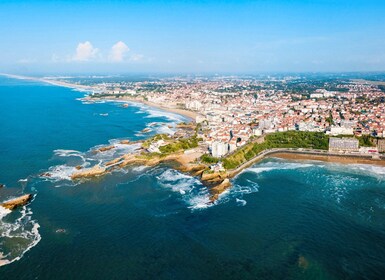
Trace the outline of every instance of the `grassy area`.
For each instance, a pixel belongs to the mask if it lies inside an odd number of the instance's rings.
[[[189,138],[176,140],[166,145],[159,147],[159,151],[160,150],[162,154],[168,154],[175,153],[181,151],[187,150],[189,149],[198,147],[198,143],[200,139],[195,136]]]
[[[214,157],[207,154],[203,154],[205,155],[202,155],[200,159],[201,161],[202,162],[208,164],[214,164],[218,162],[219,160],[219,159]]]
[[[328,140],[329,138],[326,134],[319,132],[286,131],[288,132],[279,132],[271,134],[265,136],[265,141],[259,144],[257,143],[250,143],[244,146],[232,154],[223,159],[223,166],[227,169],[232,169],[236,168],[247,161],[251,159],[264,150],[274,148],[309,148],[327,150],[328,148]]]
[[[156,142],[157,141],[162,140],[166,141],[172,139],[168,136],[170,135],[164,134],[158,134],[154,136],[150,138],[149,138],[142,143],[142,147],[144,148],[148,148],[152,142]]]

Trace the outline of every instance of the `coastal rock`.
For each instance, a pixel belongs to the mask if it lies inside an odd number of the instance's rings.
[[[128,140],[122,140],[118,143],[123,144],[130,144],[130,141]]]
[[[201,164],[197,165],[183,165],[178,169],[182,172],[187,172],[191,174],[193,176],[200,176],[204,173],[203,172],[207,170],[209,168],[205,165]]]
[[[78,170],[82,169],[83,167],[79,165],[78,164],[75,168]]]
[[[228,177],[228,175],[227,173],[219,172],[216,172],[212,173],[203,173],[201,177],[201,181],[211,184],[215,184],[221,182],[226,178]]]
[[[149,128],[146,128],[141,131],[143,133],[147,133],[153,131]]]
[[[96,150],[96,152],[104,152],[115,148],[115,146],[113,145],[108,146],[102,147]]]
[[[42,173],[38,176],[43,177],[50,177],[53,175],[51,173],[47,172],[43,173]]]
[[[126,103],[121,106],[124,108],[126,108],[130,106]]]
[[[231,187],[231,184],[228,178],[225,178],[220,184],[216,186],[211,188],[210,191],[211,195],[210,200],[211,202],[215,202],[219,197],[219,195],[223,193],[226,190]]]
[[[17,198],[7,201],[1,204],[1,206],[7,209],[12,210],[16,209],[16,208],[24,205],[28,203],[33,197],[33,195],[31,194],[27,194]]]
[[[94,166],[94,167],[82,170],[83,171],[77,172],[71,175],[71,179],[76,179],[92,177],[103,175],[108,172],[106,169],[106,168],[99,166]]]

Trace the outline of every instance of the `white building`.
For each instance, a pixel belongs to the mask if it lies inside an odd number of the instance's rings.
[[[202,103],[201,102],[197,100],[193,100],[193,101],[188,102],[187,101],[185,105],[187,109],[198,111],[200,111],[203,107]]]
[[[352,135],[354,134],[353,129],[353,128],[342,127],[338,126],[335,126],[331,127],[331,129],[330,134],[333,135]]]
[[[349,151],[347,152],[358,151],[359,149],[359,140],[354,138],[337,138],[331,137],[329,140],[329,151]]]
[[[218,141],[214,141],[211,146],[211,153],[213,157],[221,157],[227,154],[228,152],[228,144],[223,142]]]

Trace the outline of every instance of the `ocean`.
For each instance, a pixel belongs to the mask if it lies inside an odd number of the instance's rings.
[[[92,151],[102,145],[115,144],[124,139],[133,140],[144,139],[157,133],[172,133],[176,122],[187,121],[184,117],[142,105],[130,103],[127,109],[116,102],[85,103],[79,100],[85,93],[66,88],[23,80],[0,78],[0,183],[7,186],[0,189],[0,202],[27,192],[36,195],[31,204],[13,212],[0,209],[0,279],[382,279],[385,271],[385,167],[355,164],[347,165],[314,161],[297,161],[274,158],[266,159],[246,170],[232,180],[233,188],[223,194],[215,205],[207,205],[209,197],[207,189],[195,178],[179,172],[166,165],[154,167],[133,166],[118,170],[103,177],[82,182],[73,182],[68,178],[78,164],[84,167],[104,161],[135,148],[135,145],[120,145],[118,149],[96,154]],[[47,178],[39,175],[49,171],[54,175]],[[142,131],[146,128],[152,129],[147,134]]]

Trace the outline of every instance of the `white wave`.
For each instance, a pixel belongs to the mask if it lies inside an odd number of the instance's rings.
[[[170,121],[175,122],[182,122],[187,120],[186,118],[182,116],[175,113],[168,112],[161,110],[156,109],[149,107],[148,107],[143,110],[149,115],[145,117],[148,118],[157,118],[164,117]]]
[[[82,152],[74,150],[57,149],[53,151],[55,156],[64,157],[79,157],[84,159],[84,154]]]
[[[245,169],[244,173],[245,172],[250,172],[257,173],[257,174],[274,170],[287,170],[303,168],[308,168],[316,166],[316,164],[312,163],[308,163],[290,162],[286,162],[278,161],[280,162],[273,161],[275,162],[270,162],[262,163],[250,168]]]
[[[140,172],[140,173],[144,171],[149,168],[149,167],[142,165],[144,166],[137,166],[132,168],[132,170],[136,172]]]
[[[12,263],[22,258],[24,254],[37,244],[41,239],[39,232],[40,225],[34,220],[32,220],[32,215],[33,213],[29,207],[24,206],[20,212],[16,212],[18,217],[10,221],[8,220],[4,221],[4,214],[0,220],[0,266]],[[4,211],[0,206],[0,212],[3,213],[10,214],[6,211]]]
[[[349,171],[352,171],[359,174],[373,176],[381,180],[384,180],[385,178],[385,167],[373,165],[365,164],[349,164],[348,167]]]
[[[4,217],[10,213],[11,213],[11,210],[5,208],[1,206],[0,207],[0,220]]]
[[[167,126],[160,126],[155,129],[156,134],[163,134],[174,135],[175,133],[175,128],[170,128]]]
[[[238,206],[244,206],[248,203],[247,202],[246,200],[236,198],[236,203],[237,201]]]
[[[202,185],[199,180],[191,176],[184,174],[172,169],[168,169],[161,174],[157,178],[159,181],[160,185],[180,194],[183,200],[188,204],[188,208],[194,210],[206,208],[212,206],[212,203],[210,203],[210,197],[207,188]]]
[[[71,181],[71,175],[77,171],[76,167],[72,166],[69,166],[65,164],[61,165],[53,166],[48,169],[48,173],[51,175],[43,178],[46,178],[47,180],[58,181],[63,181],[61,180]]]

